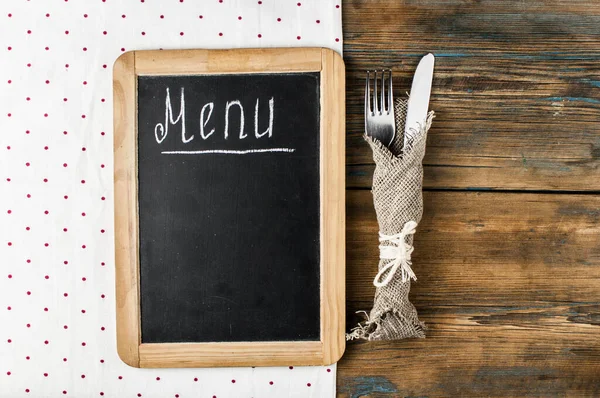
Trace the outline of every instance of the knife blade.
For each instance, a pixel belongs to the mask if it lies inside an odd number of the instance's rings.
[[[420,130],[419,126],[425,121],[428,113],[435,58],[433,54],[428,54],[420,60],[414,75],[407,106],[407,112],[404,135],[404,147],[407,147],[408,140],[414,139],[415,132]]]

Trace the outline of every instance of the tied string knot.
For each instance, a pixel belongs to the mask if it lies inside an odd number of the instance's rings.
[[[410,245],[406,242],[406,236],[415,234],[417,223],[414,221],[407,221],[401,231],[401,232],[394,235],[386,235],[379,232],[379,241],[392,243],[390,244],[380,244],[380,259],[393,260],[384,266],[377,274],[373,282],[376,287],[382,287],[387,285],[394,276],[398,269],[401,269],[402,283],[406,282],[410,278],[417,279],[411,267],[411,257],[414,247]],[[383,281],[380,280],[387,271],[387,275]]]

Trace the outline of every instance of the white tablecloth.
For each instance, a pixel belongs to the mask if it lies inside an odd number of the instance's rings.
[[[335,393],[335,366],[289,368],[169,369],[164,370],[134,369],[121,362],[116,353],[115,326],[113,216],[112,63],[124,51],[142,49],[217,48],[291,46],[326,46],[341,52],[341,1],[337,0],[205,0],[17,0],[0,2],[0,397],[255,397],[332,397]]]

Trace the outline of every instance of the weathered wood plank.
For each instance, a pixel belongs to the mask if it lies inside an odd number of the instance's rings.
[[[593,195],[535,194],[477,192],[426,192],[424,196],[424,216],[415,236],[414,269],[419,279],[413,286],[410,297],[429,328],[428,339],[395,342],[349,343],[345,355],[339,365],[338,390],[342,396],[501,396],[600,395],[598,376],[600,369],[600,303],[600,197]],[[347,278],[348,328],[360,320],[353,312],[370,308],[374,293],[372,282],[378,262],[377,227],[370,191],[364,190],[347,192]]]
[[[365,1],[353,0],[344,3],[345,57],[347,72],[347,137],[348,187],[369,187],[372,173],[371,153],[363,141],[363,88],[364,70],[385,67],[394,68],[396,96],[409,91],[414,70],[420,56],[432,51],[437,57],[431,108],[438,112],[430,134],[425,161],[425,187],[545,190],[600,190],[600,125],[597,120],[600,109],[600,4],[579,0],[567,2],[535,1],[438,1],[432,0],[401,2],[386,0]]]

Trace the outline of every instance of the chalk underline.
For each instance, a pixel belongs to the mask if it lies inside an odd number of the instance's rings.
[[[292,148],[267,148],[265,149],[260,149],[238,150],[224,150],[220,149],[212,150],[185,151],[162,151],[161,154],[172,155],[186,155],[209,154],[237,154],[241,155],[248,154],[260,153],[271,152],[279,152],[292,153],[296,150]]]

